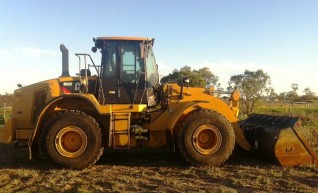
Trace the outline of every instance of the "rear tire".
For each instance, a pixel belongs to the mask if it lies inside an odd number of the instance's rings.
[[[54,119],[52,119],[47,126],[47,127],[42,136],[41,144],[48,155],[57,163],[69,168],[76,169],[82,169],[90,166],[94,164],[99,159],[103,152],[102,142],[101,137],[101,130],[98,124],[94,118],[82,112],[78,111],[67,111],[59,113]]]
[[[186,118],[180,128],[179,132],[177,132],[177,144],[178,150],[182,157],[188,162],[193,165],[200,166],[217,166],[225,162],[229,157],[232,153],[235,143],[235,134],[231,124],[227,119],[218,113],[214,111],[210,111],[205,109],[193,113]]]

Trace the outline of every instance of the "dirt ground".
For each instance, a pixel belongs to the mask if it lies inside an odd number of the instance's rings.
[[[61,168],[50,162],[45,157],[40,157],[33,160],[28,160],[28,152],[26,148],[14,148],[13,145],[6,145],[0,144],[0,192],[6,193],[13,192],[222,192],[240,192],[244,193],[257,192],[318,192],[318,166],[307,166],[287,168],[276,166],[268,162],[262,161],[247,155],[242,155],[242,153],[235,152],[226,163],[219,167],[195,167],[189,166],[180,161],[179,158],[172,153],[164,149],[156,150],[146,149],[148,150],[105,152],[99,162],[90,168],[82,170],[70,170]]]

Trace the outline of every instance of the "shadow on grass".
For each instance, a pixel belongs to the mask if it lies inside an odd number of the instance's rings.
[[[157,149],[141,148],[143,149],[123,150],[109,150],[105,151],[99,161],[95,164],[100,166],[104,165],[117,166],[144,167],[155,167],[178,168],[186,168],[191,167],[178,156],[172,152],[165,148],[155,148]],[[41,170],[62,169],[64,168],[56,164],[49,159],[41,155],[29,161],[28,154],[28,148],[17,148],[13,146],[15,145],[0,144],[0,169],[32,169]],[[227,165],[231,165],[235,166],[239,165],[246,166],[253,166],[257,165],[265,168],[273,164],[257,158],[251,154],[240,150],[236,150],[224,164]]]
[[[128,150],[109,150],[105,151],[103,155],[97,164],[100,165],[106,164],[106,165],[129,166],[158,167],[156,166],[164,167],[188,167],[188,165],[183,161],[175,154],[167,149],[163,148],[153,149],[145,148],[140,149]]]
[[[29,169],[44,170],[48,170],[58,168],[54,162],[52,165],[48,159],[43,156],[40,156],[35,159],[30,160],[29,158],[28,149],[26,148],[16,147],[12,144],[1,144],[0,142],[0,169]]]

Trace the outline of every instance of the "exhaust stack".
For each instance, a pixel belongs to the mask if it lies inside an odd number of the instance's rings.
[[[65,77],[70,76],[69,71],[69,54],[68,50],[63,43],[62,45],[61,43],[60,48],[60,49],[62,53],[62,73],[61,77]]]

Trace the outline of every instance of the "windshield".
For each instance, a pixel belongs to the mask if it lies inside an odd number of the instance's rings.
[[[146,59],[146,73],[147,79],[151,86],[156,86],[158,83],[159,79],[159,75],[157,70],[157,66],[154,55],[152,48],[153,47],[149,47],[148,49],[148,53]]]

